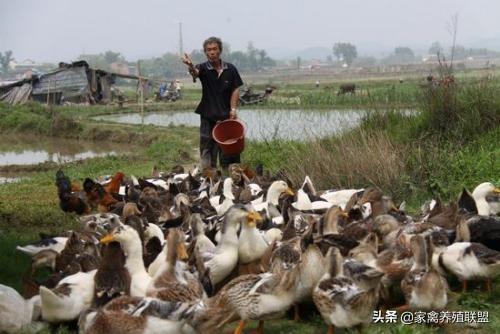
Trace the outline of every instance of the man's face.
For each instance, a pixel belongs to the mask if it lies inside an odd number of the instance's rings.
[[[207,58],[210,62],[214,62],[219,60],[220,58],[220,54],[221,52],[217,43],[210,43],[206,45],[205,49],[205,53],[207,57]]]

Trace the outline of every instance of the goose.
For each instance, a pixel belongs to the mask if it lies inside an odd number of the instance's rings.
[[[33,321],[39,318],[41,310],[41,303],[39,294],[30,299],[26,300],[15,290],[11,287],[0,284],[0,332],[14,333],[23,330],[28,330]]]
[[[126,258],[125,266],[129,272],[131,280],[130,292],[131,296],[145,296],[148,287],[152,279],[152,278],[145,269],[142,254],[143,253],[141,241],[139,235],[135,229],[127,225],[124,225],[119,227],[112,232],[101,239],[101,243],[107,244],[113,241],[116,241],[120,243],[125,254]]]

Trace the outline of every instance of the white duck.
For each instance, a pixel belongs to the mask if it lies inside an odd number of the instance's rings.
[[[307,194],[302,188],[297,191],[297,201],[292,203],[292,206],[296,209],[300,211],[325,211],[330,208],[333,204],[328,201],[323,201],[321,200],[312,202]]]
[[[212,284],[216,285],[229,275],[236,265],[238,261],[238,234],[237,236],[238,225],[242,224],[246,221],[255,220],[256,213],[250,211],[241,205],[235,205],[226,212],[222,225],[221,236],[221,240],[214,253],[208,252],[201,254],[205,267],[210,269],[209,273]]]
[[[240,263],[245,264],[255,261],[261,258],[262,256],[268,248],[269,245],[265,238],[265,235],[259,231],[256,227],[256,222],[262,220],[262,217],[256,212],[248,221],[243,222],[240,233],[239,238],[238,255]]]
[[[352,196],[356,193],[363,191],[365,189],[345,189],[341,190],[329,190],[325,192],[321,195],[319,196],[325,199],[333,205],[335,205],[339,206],[344,210],[348,202]]]
[[[260,212],[264,210],[267,214],[269,211],[269,203],[275,206],[279,206],[279,198],[282,193],[287,193],[293,196],[294,192],[289,188],[286,182],[281,180],[277,180],[272,183],[267,192],[266,196],[266,200],[264,202],[262,197],[259,197],[258,199],[251,202],[254,210]]]
[[[486,279],[486,285],[487,289],[491,294],[491,279],[500,275],[500,252],[490,249],[480,243],[470,242],[470,232],[466,221],[462,220],[457,227],[457,239],[461,242],[456,242],[447,247],[436,250],[438,254],[437,259],[433,257],[432,266],[442,274],[451,273],[457,277],[462,282],[463,292],[467,291],[467,281],[476,278],[482,278]]]
[[[93,300],[94,292],[94,277],[97,269],[86,273],[80,272],[66,277],[60,281],[54,289],[49,289],[43,286],[40,287],[40,293],[42,317],[46,321],[55,323],[74,320],[79,316],[79,314],[90,307]]]
[[[136,230],[128,225],[123,225],[114,230],[114,231],[101,239],[101,243],[108,243],[114,241],[116,241],[120,243],[126,257],[126,261],[125,266],[129,272],[131,277],[131,283],[130,290],[131,296],[137,296],[141,297],[146,295],[147,288],[152,280],[152,278],[148,273],[145,268],[142,256],[142,246],[140,238]]]
[[[211,253],[215,251],[216,247],[212,241],[205,235],[205,225],[202,220],[200,213],[194,213],[189,217],[189,222],[191,229],[193,240],[196,244],[196,249],[201,253],[209,252]]]
[[[235,197],[232,191],[233,183],[232,178],[229,177],[224,180],[223,186],[223,190],[224,200],[221,204],[218,204],[220,200],[220,196],[215,196],[210,198],[210,202],[212,206],[216,209],[216,211],[219,216],[224,214],[234,203]]]
[[[28,329],[33,321],[37,319],[40,315],[41,307],[40,296],[37,295],[26,301],[17,291],[10,287],[0,284],[0,332],[5,332],[10,333],[17,332]]]
[[[161,245],[165,245],[165,239],[164,234],[161,228],[157,225],[153,223],[148,223],[146,229],[145,227],[144,233],[145,241],[144,239],[145,245],[151,238],[156,237],[160,240]]]
[[[64,248],[68,239],[67,237],[55,237],[51,238],[45,238],[35,243],[22,246],[17,246],[16,249],[30,256],[32,256],[43,250],[52,250],[60,253]]]
[[[472,193],[472,196],[475,200],[479,215],[485,215],[485,216],[498,214],[500,211],[500,188],[496,188],[493,184],[489,182],[485,182],[477,186]],[[489,200],[491,199],[497,199],[495,200]]]

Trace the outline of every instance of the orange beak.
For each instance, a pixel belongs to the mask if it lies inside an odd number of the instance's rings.
[[[184,244],[184,242],[182,242],[178,244],[177,249],[177,258],[180,260],[184,261],[188,259],[189,257],[186,248]]]
[[[106,244],[110,244],[109,243],[114,241],[114,236],[111,234],[109,234],[105,236],[101,239],[100,238],[100,243]]]

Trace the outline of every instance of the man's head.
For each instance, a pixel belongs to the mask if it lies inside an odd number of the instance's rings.
[[[222,51],[222,42],[220,38],[216,37],[211,37],[207,39],[206,39],[203,44],[203,48],[208,60],[212,62],[218,61],[220,59],[220,55]]]

